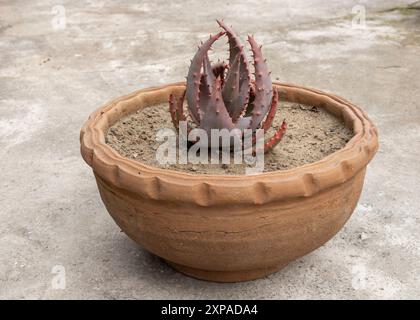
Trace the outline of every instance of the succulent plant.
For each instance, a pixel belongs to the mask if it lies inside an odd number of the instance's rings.
[[[201,43],[191,63],[187,77],[186,90],[179,99],[172,93],[169,98],[169,107],[174,126],[178,129],[180,121],[188,120],[183,111],[183,104],[186,96],[190,116],[196,127],[206,130],[210,137],[210,129],[239,129],[241,133],[246,129],[254,130],[261,128],[264,132],[270,128],[277,109],[278,91],[273,87],[266,61],[263,57],[261,49],[252,36],[248,35],[248,41],[250,45],[253,57],[253,63],[255,71],[252,78],[244,47],[240,40],[233,30],[222,21],[217,21],[222,31],[215,35],[209,37],[207,41]],[[227,35],[229,47],[229,63],[219,62],[212,65],[207,54],[213,43],[223,36]],[[281,139],[286,129],[286,124],[284,120],[280,127],[273,136],[264,143],[264,151],[266,152],[274,147]]]

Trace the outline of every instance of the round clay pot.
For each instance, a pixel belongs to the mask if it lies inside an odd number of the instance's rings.
[[[347,126],[353,129],[354,135],[345,147],[319,161],[288,170],[241,176],[191,174],[153,167],[123,157],[104,142],[108,128],[121,118],[142,108],[166,102],[170,93],[180,95],[185,88],[185,83],[176,83],[137,91],[106,104],[91,115],[80,132],[81,152],[85,161],[92,167],[102,200],[113,219],[127,235],[147,250],[164,259],[177,270],[193,277],[220,282],[235,282],[259,278],[275,272],[294,260],[316,249],[333,237],[344,225],[356,206],[362,189],[366,167],[378,149],[377,130],[362,110],[337,96],[317,90],[288,84],[274,83],[279,91],[281,100],[324,108],[343,120]]]

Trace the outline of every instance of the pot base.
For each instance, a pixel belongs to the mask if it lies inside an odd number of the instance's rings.
[[[182,265],[177,264],[171,261],[165,260],[165,262],[177,271],[182,273],[188,276],[202,280],[225,283],[228,282],[237,282],[248,281],[257,279],[265,277],[276,272],[285,267],[287,263],[273,267],[266,268],[260,269],[249,270],[231,271],[216,271],[197,269]]]

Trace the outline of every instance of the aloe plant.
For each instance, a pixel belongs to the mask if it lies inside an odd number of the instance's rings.
[[[248,41],[250,45],[253,57],[254,73],[251,74],[247,58],[244,51],[244,47],[235,32],[222,21],[217,21],[222,31],[215,35],[211,35],[204,43],[202,42],[191,62],[187,77],[186,89],[181,98],[177,99],[172,93],[169,98],[169,108],[174,125],[178,130],[180,121],[187,121],[183,108],[184,101],[186,96],[190,116],[196,127],[206,130],[209,136],[211,129],[239,129],[241,133],[246,129],[256,130],[260,129],[269,130],[277,110],[278,92],[273,86],[266,61],[263,57],[261,48],[252,36],[248,35]],[[228,37],[229,51],[229,63],[221,62],[211,64],[208,53],[213,43],[224,35]],[[281,139],[286,129],[286,124],[284,120],[280,127],[271,138],[264,143],[264,151],[266,152],[274,147]]]

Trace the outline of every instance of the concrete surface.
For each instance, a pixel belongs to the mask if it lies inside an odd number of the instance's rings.
[[[0,298],[64,299],[121,298],[153,299],[162,298],[265,298],[269,299],[420,298],[420,116],[420,10],[401,8],[413,1],[323,1],[319,0],[279,1],[179,1],[169,4],[165,1],[26,1],[0,0]],[[363,107],[379,127],[381,149],[369,167],[363,194],[354,215],[338,235],[320,249],[292,263],[282,271],[262,280],[237,284],[215,284],[191,279],[177,273],[128,239],[109,217],[99,197],[92,173],[79,154],[79,130],[89,113],[108,100],[139,88],[181,80],[184,76],[198,40],[217,30],[214,18],[223,18],[241,31],[242,36],[252,32],[262,44],[274,76],[284,81],[302,84],[337,93]],[[366,26],[358,24],[364,19],[352,20],[364,7],[366,11]],[[65,290],[59,285],[65,270]],[[65,26],[61,18],[65,8]]]

